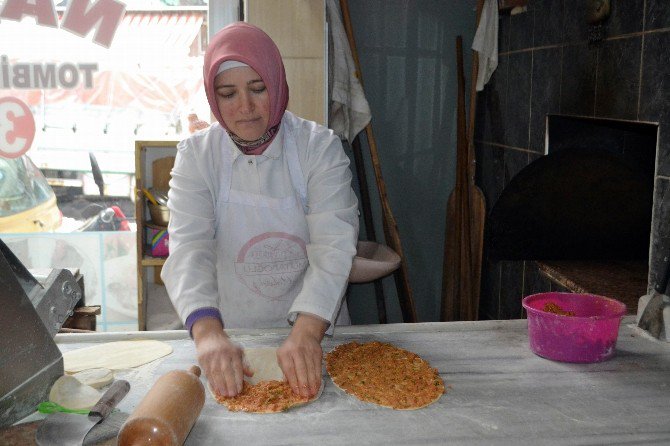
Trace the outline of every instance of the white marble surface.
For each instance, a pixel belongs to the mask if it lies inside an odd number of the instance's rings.
[[[281,414],[259,415],[229,412],[208,396],[203,411],[187,440],[186,445],[281,445],[314,444],[324,445],[403,444],[670,444],[670,344],[651,339],[633,326],[635,320],[627,317],[621,325],[616,354],[611,360],[597,364],[571,364],[554,362],[536,356],[528,349],[526,320],[378,325],[337,328],[334,338],[324,340],[324,352],[343,342],[380,340],[416,352],[438,369],[449,390],[437,403],[417,411],[396,411],[361,402],[343,393],[324,374],[325,387],[321,398],[312,404]],[[63,351],[86,346],[91,343],[136,338],[160,339],[174,346],[174,353],[151,364],[116,375],[131,381],[131,392],[120,405],[121,410],[130,413],[159,376],[172,369],[185,369],[195,362],[195,349],[184,331],[57,335],[57,343]],[[247,347],[278,346],[287,330],[230,330],[236,341]]]

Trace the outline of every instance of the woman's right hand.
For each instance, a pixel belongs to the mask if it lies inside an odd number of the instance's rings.
[[[252,376],[253,374],[243,360],[243,349],[231,341],[223,329],[221,322],[214,318],[203,318],[196,321],[192,328],[192,333],[196,348],[198,361],[205,374],[211,388],[216,394],[221,396],[232,397],[241,392],[243,383],[243,375]]]

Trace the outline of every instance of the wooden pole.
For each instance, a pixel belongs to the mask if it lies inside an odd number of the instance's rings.
[[[371,204],[364,162],[359,136],[357,135],[351,145],[357,174],[361,198],[361,205],[363,212],[364,223],[366,231],[366,238],[370,241],[376,241],[376,237],[373,219],[372,215]],[[386,324],[387,320],[383,287],[381,279],[374,280],[374,285],[378,315],[379,324]]]
[[[445,249],[443,271],[441,321],[462,320],[477,320],[479,308],[484,224],[486,212],[485,200],[482,192],[475,184],[474,130],[476,106],[476,81],[478,74],[478,54],[473,51],[472,72],[471,77],[469,126],[466,128],[465,117],[462,42],[459,35],[457,43],[458,88],[456,185],[447,203],[447,219],[445,231]],[[483,7],[483,0],[477,0],[476,24],[478,27]]]
[[[403,251],[396,222],[393,215],[389,204],[380,164],[376,142],[370,122],[365,129],[369,147],[382,209],[383,226],[386,242],[402,259],[399,267],[394,274],[400,306],[404,322],[417,322],[417,318],[410,285],[409,285],[407,265]],[[360,65],[353,33],[347,0],[340,0],[343,22],[355,64],[357,77],[362,85],[362,78],[360,70]]]
[[[476,163],[474,140],[474,133],[476,113],[477,97],[476,85],[479,71],[479,59],[477,51],[472,51],[472,59],[469,112],[468,140],[468,182],[471,193],[470,197],[474,216],[471,241],[471,256],[473,276],[472,307],[467,320],[477,320],[479,315],[479,307],[481,288],[482,261],[484,228],[486,215],[486,204],[482,190],[475,185]],[[475,29],[478,28],[483,10],[484,0],[477,0]]]

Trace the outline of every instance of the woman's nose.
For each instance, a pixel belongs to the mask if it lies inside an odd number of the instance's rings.
[[[244,112],[245,113],[249,113],[253,111],[255,107],[254,103],[253,98],[250,93],[245,93],[240,95],[240,111]]]

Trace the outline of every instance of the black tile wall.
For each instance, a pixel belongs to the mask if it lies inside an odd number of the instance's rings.
[[[563,39],[563,20],[564,16],[563,11],[564,0],[545,0],[536,4],[533,9],[534,20],[533,33],[533,47],[540,47],[548,45],[555,45],[561,43]]]
[[[507,91],[507,77],[508,56],[500,56],[498,66],[485,89],[485,103],[482,110],[484,113],[484,140],[500,144],[503,144],[505,139],[505,126],[503,122],[505,115]]]
[[[586,3],[584,0],[564,0],[564,39],[563,43],[568,43],[585,42],[588,37],[588,29]]]
[[[499,319],[517,319],[521,317],[521,311],[522,307],[521,302],[523,295],[524,261],[501,261],[501,278],[499,310]]]
[[[533,28],[534,18],[532,12],[526,12],[510,16],[509,43],[509,51],[513,51],[525,49],[533,47]]]
[[[605,37],[613,37],[632,33],[641,32],[643,29],[644,5],[645,0],[631,0],[617,1],[615,0],[610,2],[611,8],[610,15],[605,24],[606,28]]]
[[[603,42],[598,59],[598,71],[596,85],[596,100],[595,115],[601,117],[634,120],[637,116],[637,110],[639,90],[641,37],[611,40]]]
[[[559,47],[541,49],[533,52],[531,96],[530,135],[529,149],[542,154],[544,150],[544,140],[546,125],[546,115],[550,113],[560,113],[560,107],[561,71],[555,68],[561,65],[563,48]]]
[[[531,82],[532,74],[532,52],[528,51],[526,52],[511,53],[509,57],[508,80],[508,85],[506,103],[506,109],[503,121],[505,129],[505,144],[510,146],[527,148],[529,137],[530,103]]]
[[[499,308],[500,284],[500,262],[491,262],[484,260],[483,277],[482,283],[481,296],[485,296],[488,298],[480,300],[479,313],[479,318],[484,320],[499,319]]]
[[[502,15],[504,16],[499,17],[499,31],[498,52],[503,53],[509,51],[510,32],[510,22],[511,18],[507,15]]]
[[[502,192],[504,184],[504,157],[505,151],[499,147],[486,144],[482,144],[476,143],[475,147],[477,160],[479,160],[476,165],[476,177],[482,179],[480,186],[485,197],[487,208],[490,210]]]
[[[666,123],[670,123],[670,72],[670,32],[653,32],[645,34],[643,58],[642,62],[643,66],[640,93],[640,105],[639,118],[646,121]],[[670,138],[659,138],[657,173],[660,176],[670,176]]]
[[[666,178],[657,178],[656,183],[654,200],[656,204],[654,211],[654,217],[652,221],[652,233],[650,269],[650,283],[647,288],[652,288],[655,283],[655,278],[660,276],[663,273],[656,268],[663,263],[659,260],[667,254],[667,249],[664,245],[670,237],[670,180]]]
[[[612,1],[612,14],[605,24],[605,40],[594,44],[588,42],[589,26],[586,19],[586,2],[582,0],[529,0],[527,12],[512,16],[501,14],[499,32],[499,65],[491,81],[477,99],[476,129],[477,183],[483,188],[489,212],[506,184],[527,164],[542,156],[544,149],[545,118],[547,113],[651,122],[659,124],[650,266],[656,265],[660,255],[657,237],[670,234],[670,136],[670,102],[670,0],[628,0]],[[542,282],[530,262],[493,262],[485,260],[480,310],[482,318],[516,318],[521,314],[520,297],[534,291],[547,291],[547,284]],[[635,145],[635,141],[625,140],[626,151]]]
[[[516,174],[529,164],[528,152],[517,150],[504,150],[504,184],[505,188],[509,184],[510,180],[516,176]]]
[[[595,102],[595,88],[598,54],[597,47],[585,43],[574,45],[570,45],[563,48],[560,108],[562,114],[570,114],[584,116],[592,116]]]
[[[647,0],[645,15],[645,30],[651,30],[670,27],[670,2],[667,0]]]

